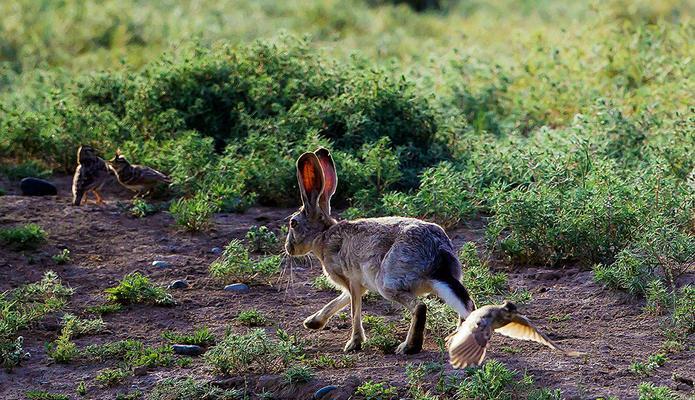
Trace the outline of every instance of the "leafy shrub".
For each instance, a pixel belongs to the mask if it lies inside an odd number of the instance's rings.
[[[195,330],[190,334],[182,334],[169,331],[165,331],[161,336],[173,344],[184,344],[204,346],[208,346],[214,343],[216,339],[213,333],[206,326]]]
[[[118,312],[122,310],[123,306],[118,303],[106,303],[100,305],[88,307],[87,311],[91,313],[102,315]]]
[[[495,296],[505,294],[507,290],[507,276],[503,273],[496,273],[490,270],[488,263],[479,258],[475,244],[472,242],[466,242],[459,252],[459,259],[462,265],[463,272],[462,277],[462,282],[475,300],[483,305],[491,302]]]
[[[108,301],[124,305],[147,303],[164,306],[174,305],[175,301],[171,295],[164,288],[157,286],[146,277],[138,272],[126,274],[116,287],[105,289]]]
[[[155,205],[147,203],[144,199],[134,199],[131,206],[129,210],[130,215],[137,218],[143,218],[150,215],[155,213],[159,210]]]
[[[12,180],[20,180],[27,177],[42,178],[48,177],[52,171],[34,160],[32,160],[16,165],[0,165],[0,173],[2,173]]]
[[[9,228],[0,228],[0,242],[5,246],[14,250],[32,250],[37,248],[46,242],[46,233],[39,225],[31,223],[21,226]]]
[[[32,400],[69,400],[70,398],[69,396],[62,394],[49,393],[49,392],[37,390],[31,390],[26,392],[25,393],[25,398]]]
[[[52,259],[56,264],[61,265],[68,263],[71,261],[70,252],[68,248],[64,249],[59,253],[55,254],[52,258]]]
[[[246,234],[246,240],[250,243],[250,252],[260,252],[265,254],[277,252],[279,250],[280,242],[275,233],[270,230],[265,226],[257,227],[259,226],[252,226]]]
[[[313,279],[312,283],[312,287],[320,291],[332,291],[339,290],[335,286],[325,275],[322,274]]]
[[[230,332],[215,346],[205,353],[205,359],[216,371],[225,375],[251,373],[265,373],[276,372],[288,367],[290,363],[303,354],[302,344],[293,336],[289,336],[286,332],[278,330],[278,339],[274,340],[268,337],[264,330],[256,329],[244,335],[240,335]]]
[[[210,275],[215,278],[220,279],[226,282],[234,280],[248,281],[261,280],[266,279],[270,276],[279,272],[280,259],[280,255],[262,257],[258,260],[251,259],[248,250],[241,241],[234,239],[226,246],[222,256],[212,263],[209,268]]]
[[[252,310],[247,310],[240,312],[236,319],[242,324],[250,327],[261,326],[266,325],[267,319],[262,313],[255,309],[250,309]]]
[[[386,383],[382,382],[375,382],[370,380],[365,382],[356,388],[355,394],[358,395],[363,396],[365,400],[388,400],[393,399],[397,397],[397,388]]]
[[[122,368],[108,368],[102,370],[95,376],[95,380],[101,384],[105,386],[110,387],[115,386],[122,383],[130,376],[131,376],[131,372],[126,369]]]
[[[664,354],[654,354],[649,356],[646,363],[636,361],[630,364],[629,371],[635,374],[643,376],[648,376],[656,369],[664,365],[668,360]]]

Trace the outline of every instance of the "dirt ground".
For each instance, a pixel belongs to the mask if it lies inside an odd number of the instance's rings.
[[[193,327],[208,326],[220,337],[229,326],[241,332],[246,329],[233,320],[241,310],[257,308],[273,320],[268,332],[280,327],[310,340],[307,355],[323,352],[335,356],[340,354],[349,334],[349,325],[333,319],[324,331],[307,331],[302,326],[303,319],[324,305],[335,294],[311,288],[310,281],[321,273],[319,265],[297,265],[273,286],[253,286],[248,294],[224,292],[221,285],[207,278],[207,268],[216,257],[209,249],[224,246],[233,238],[242,238],[252,225],[266,225],[275,229],[284,223],[290,209],[253,208],[242,214],[218,214],[212,231],[196,234],[181,232],[166,211],[141,219],[132,218],[116,202],[130,199],[130,194],[117,188],[106,192],[107,206],[70,207],[69,177],[57,177],[59,196],[34,198],[17,196],[16,183],[0,182],[9,194],[0,198],[0,227],[33,222],[38,223],[48,232],[49,241],[38,251],[26,255],[0,248],[0,292],[37,280],[48,270],[56,271],[64,283],[76,289],[68,310],[79,314],[84,308],[103,302],[103,290],[116,284],[127,272],[141,271],[163,286],[176,279],[188,278],[190,289],[172,291],[180,305],[170,308],[137,306],[104,317],[108,332],[75,340],[79,346],[131,338],[153,345],[163,344],[161,333],[165,330],[190,331]],[[690,350],[668,355],[669,361],[649,377],[638,377],[627,371],[630,363],[658,352],[664,339],[660,332],[658,319],[642,312],[642,303],[625,295],[607,290],[593,282],[591,272],[575,268],[550,270],[525,268],[511,272],[511,265],[499,265],[508,270],[512,288],[527,288],[534,298],[521,310],[566,348],[586,352],[586,357],[572,358],[554,353],[539,345],[494,336],[487,358],[500,360],[509,367],[533,375],[538,385],[561,389],[564,397],[581,399],[614,396],[624,399],[637,399],[637,386],[642,380],[676,388],[672,373],[695,380],[695,352],[691,343]],[[86,381],[89,388],[86,398],[113,398],[116,393],[139,389],[146,393],[160,380],[169,377],[190,376],[202,379],[217,379],[199,358],[189,368],[156,368],[114,389],[101,388],[92,380],[105,364],[52,364],[44,349],[44,344],[55,339],[59,331],[58,316],[51,316],[23,334],[31,358],[10,373],[0,370],[0,399],[22,399],[26,390],[37,389],[68,394],[74,399],[77,382]],[[358,353],[354,367],[318,371],[314,380],[294,394],[285,393],[286,398],[304,398],[321,386],[333,384],[348,392],[361,382],[370,379],[404,385],[406,364],[440,360],[436,343],[429,337],[422,353],[414,356],[383,355],[370,351]],[[399,309],[381,300],[366,302],[364,312],[382,316],[397,322],[400,336],[404,338],[407,328]],[[474,225],[449,232],[457,247],[470,240],[480,240],[484,231]],[[50,258],[62,248],[70,248],[72,260],[68,265],[57,266]],[[164,269],[151,266],[152,260],[165,260],[173,266]],[[252,384],[271,384],[272,377],[253,377]],[[500,350],[504,345],[522,349],[514,354]],[[695,394],[682,389],[679,393],[686,397]]]

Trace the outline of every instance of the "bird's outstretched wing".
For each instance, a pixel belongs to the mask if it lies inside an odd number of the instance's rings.
[[[517,314],[514,314],[511,322],[499,328],[495,329],[495,332],[515,339],[533,341],[544,345],[556,350],[563,351],[553,341],[540,331],[525,317]]]
[[[448,344],[450,360],[451,365],[455,368],[466,368],[464,367],[479,365],[485,357],[487,344],[491,336],[492,332],[491,325],[483,323],[479,324],[469,323],[462,324],[454,335],[451,336]]]

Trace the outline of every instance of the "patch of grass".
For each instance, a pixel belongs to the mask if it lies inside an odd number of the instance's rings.
[[[206,229],[210,224],[210,220],[214,213],[218,211],[218,207],[204,194],[200,193],[189,199],[181,198],[171,203],[169,211],[175,220],[176,224],[188,231],[195,232]]]
[[[143,397],[143,393],[139,390],[135,390],[135,391],[124,393],[120,393],[116,395],[115,400],[135,400],[140,399]]]
[[[171,294],[168,293],[166,289],[156,285],[145,276],[138,272],[126,274],[116,287],[105,289],[108,301],[124,305],[142,304],[143,303],[165,306],[175,305],[176,303]]]
[[[5,247],[18,251],[29,250],[33,250],[39,247],[46,242],[47,234],[38,224],[29,223],[22,226],[4,228],[0,228],[0,243]]]
[[[16,335],[18,331],[29,327],[36,321],[51,313],[62,309],[65,305],[68,298],[74,293],[69,287],[63,286],[55,272],[47,271],[40,282],[28,284],[7,292],[0,293],[0,346],[0,366],[8,370],[19,364],[26,354],[22,349],[23,338]]]
[[[364,326],[368,329],[369,333],[368,338],[364,343],[365,347],[379,350],[384,354],[390,354],[394,352],[396,348],[400,343],[396,336],[395,337],[396,328],[394,323],[387,323],[384,318],[371,315],[364,315],[363,320]]]
[[[255,309],[251,309],[249,310],[241,311],[236,319],[242,324],[251,327],[264,326],[267,322],[267,318],[259,311]]]
[[[283,374],[283,378],[286,383],[291,385],[304,384],[310,382],[314,377],[314,371],[311,367],[304,365],[295,365],[289,367]]]
[[[32,390],[25,392],[25,398],[32,400],[70,400],[70,397],[64,394],[57,394],[44,391],[36,390]]]
[[[471,398],[478,399],[509,399],[520,398],[552,400],[558,400],[562,399],[562,394],[560,390],[554,390],[546,388],[538,388],[534,387],[534,380],[532,376],[524,374],[519,380],[516,371],[508,369],[505,365],[498,361],[494,360],[489,360],[480,367],[466,369],[467,377],[462,381],[455,385],[456,398],[467,399]]]
[[[134,340],[124,340],[104,344],[87,346],[81,354],[87,361],[98,361],[115,360],[122,361],[127,370],[138,367],[143,367],[152,368],[160,366],[168,366],[173,363],[173,359],[171,346],[167,346],[149,347],[140,341]]]
[[[482,304],[488,304],[493,302],[506,293],[508,287],[506,274],[493,272],[486,261],[481,260],[478,255],[476,247],[473,242],[468,242],[459,250],[459,259],[462,265],[463,271],[462,282],[476,302]]]
[[[96,334],[102,332],[106,328],[106,324],[100,317],[91,319],[86,319],[80,318],[72,314],[67,313],[63,315],[62,322],[64,326],[63,329],[66,329],[70,331],[72,337],[78,337],[86,335]]]
[[[217,400],[241,400],[245,393],[241,390],[224,389],[214,386],[209,383],[195,380],[191,378],[176,379],[168,378],[157,383],[152,392],[148,394],[148,400],[185,400],[194,399]]]
[[[87,310],[88,312],[96,314],[103,315],[119,312],[123,309],[122,305],[118,303],[107,303],[99,305],[88,307]]]
[[[0,172],[12,180],[20,180],[27,177],[42,178],[48,177],[52,173],[51,169],[47,168],[40,163],[34,160],[31,160],[20,164],[12,165],[0,165]]]
[[[211,276],[224,282],[239,281],[249,282],[254,281],[259,281],[266,282],[269,277],[279,272],[281,257],[278,255],[263,257],[257,260],[253,260],[250,256],[249,251],[241,241],[234,239],[226,246],[222,255],[210,265],[209,270]]]
[[[67,249],[64,249],[60,252],[52,256],[52,260],[58,265],[63,265],[69,263],[71,260],[70,254],[70,250],[66,248]]]
[[[95,380],[99,383],[105,386],[110,387],[116,386],[123,383],[126,379],[132,375],[132,372],[127,369],[123,368],[108,368],[102,370],[95,376]]]
[[[656,354],[650,355],[645,363],[637,361],[632,362],[629,367],[629,371],[636,375],[641,376],[649,376],[653,371],[662,366],[669,360],[663,353]]]
[[[355,393],[356,395],[363,396],[365,400],[388,400],[395,399],[398,394],[397,388],[384,382],[376,382],[369,380],[356,387]]]
[[[325,275],[321,274],[313,279],[311,284],[314,289],[321,291],[339,291],[336,287]]]
[[[207,363],[211,365],[216,372],[227,375],[250,373],[263,373],[278,372],[290,366],[292,362],[304,355],[302,343],[296,337],[292,336],[281,330],[277,330],[277,339],[275,340],[267,336],[266,332],[260,328],[244,334],[237,334],[230,332],[212,348],[206,352],[204,357]]]
[[[278,238],[273,231],[272,231],[265,226],[255,226],[255,225],[250,228],[246,234],[246,239],[249,244],[251,252],[260,252],[265,254],[276,253],[281,250],[281,244]]]
[[[206,326],[195,330],[189,334],[183,334],[170,331],[165,331],[161,336],[172,344],[179,344],[196,345],[205,347],[213,344],[216,339],[213,333]]]
[[[556,314],[552,315],[547,318],[549,322],[563,322],[567,321],[571,319],[571,314],[567,313],[568,314]]]
[[[681,398],[680,396],[667,387],[663,386],[657,386],[652,383],[647,382],[639,383],[638,390],[639,400],[677,400]]]
[[[88,390],[87,387],[86,382],[82,381],[80,381],[77,386],[75,390],[76,393],[81,396],[85,396],[86,395]]]
[[[150,215],[155,214],[160,209],[155,205],[151,204],[142,199],[133,199],[131,206],[128,211],[134,217],[139,218],[143,218]]]
[[[315,358],[305,361],[309,366],[322,369],[330,369],[349,368],[355,365],[357,360],[353,355],[345,354],[334,357],[325,354],[321,354]]]

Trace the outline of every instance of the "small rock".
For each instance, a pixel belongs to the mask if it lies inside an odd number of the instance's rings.
[[[328,393],[337,389],[337,387],[332,385],[330,385],[321,388],[315,392],[313,396],[313,400],[319,400],[323,398]]]
[[[172,281],[170,285],[167,287],[170,289],[184,289],[189,287],[189,285],[187,281],[185,280],[174,280],[176,281]]]
[[[231,284],[224,287],[225,292],[226,291],[230,291],[240,293],[246,293],[250,291],[250,289],[248,285],[241,283],[234,283],[236,284]]]
[[[212,254],[219,255],[223,252],[221,248],[217,247],[213,247],[210,251]]]
[[[687,392],[691,390],[691,387],[684,383],[678,383],[676,386],[676,390],[679,391]]]
[[[168,262],[159,260],[157,260],[152,262],[152,266],[162,268],[166,268],[170,267],[170,264]]]
[[[28,177],[20,180],[20,188],[23,196],[49,196],[57,194],[57,188],[51,183],[47,181],[36,178]]]
[[[175,344],[172,346],[174,353],[182,355],[197,356],[202,354],[206,351],[200,346],[194,345]]]

